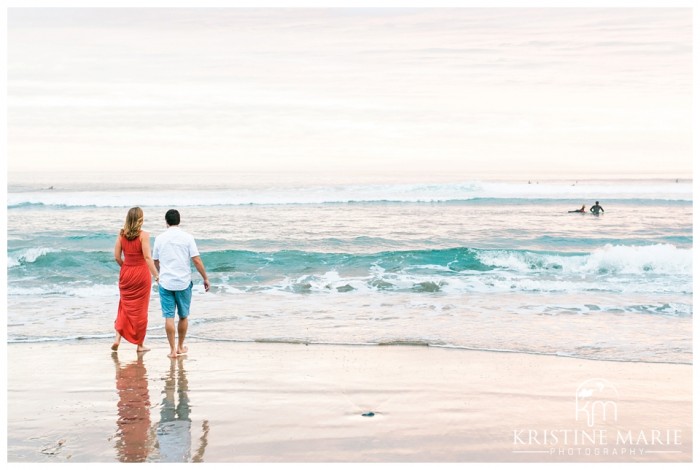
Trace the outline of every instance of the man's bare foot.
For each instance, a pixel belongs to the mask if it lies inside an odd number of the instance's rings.
[[[166,356],[172,359],[176,359],[177,358],[177,354],[178,353],[170,351],[172,352]]]
[[[117,351],[119,346],[119,344],[120,343],[116,342],[111,346],[111,350],[113,351]]]
[[[186,355],[188,352],[188,348],[187,346],[183,346],[182,348],[177,351],[177,355]]]

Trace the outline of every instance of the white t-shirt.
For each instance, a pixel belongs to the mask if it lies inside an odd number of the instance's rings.
[[[182,230],[176,226],[171,226],[163,233],[157,236],[153,248],[153,259],[158,260],[160,265],[159,282],[162,287],[168,290],[177,291],[186,289],[191,284],[191,258],[200,255],[193,236]]]

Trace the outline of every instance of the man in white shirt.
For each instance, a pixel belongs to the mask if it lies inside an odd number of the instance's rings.
[[[194,238],[188,233],[179,228],[180,216],[178,210],[172,209],[167,211],[165,218],[168,228],[165,232],[157,236],[153,248],[153,258],[155,265],[159,272],[159,291],[162,313],[165,320],[165,330],[171,350],[168,356],[172,358],[186,354],[189,349],[183,344],[187,332],[193,282],[192,284],[190,259],[203,279],[205,291],[209,290],[210,286],[203,262],[200,257]],[[178,315],[177,333],[178,339],[176,348],[175,337],[176,330],[174,319],[176,311]]]

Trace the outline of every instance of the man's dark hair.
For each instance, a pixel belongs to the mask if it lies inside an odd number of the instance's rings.
[[[171,209],[166,212],[165,217],[166,223],[170,226],[175,226],[179,225],[180,221],[180,215],[178,211],[174,209]]]

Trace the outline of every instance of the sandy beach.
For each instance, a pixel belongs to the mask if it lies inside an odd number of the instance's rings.
[[[692,460],[692,365],[592,361],[539,355],[456,350],[416,346],[344,346],[268,343],[190,342],[190,355],[171,361],[163,341],[152,339],[151,350],[139,358],[132,345],[124,344],[117,354],[112,354],[106,341],[81,341],[65,344],[8,344],[8,462],[106,462],[129,461],[274,462],[661,462],[688,462]]]

